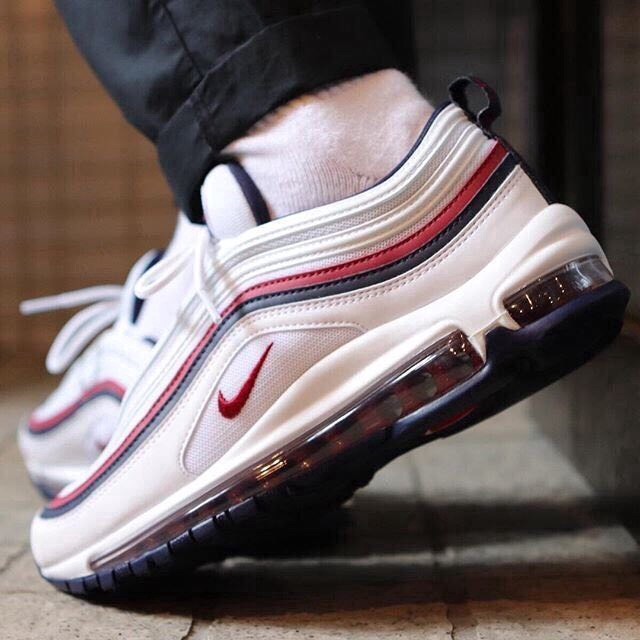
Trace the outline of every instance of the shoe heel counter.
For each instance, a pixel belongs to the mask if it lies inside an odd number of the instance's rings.
[[[520,153],[504,138],[494,133],[494,136],[505,148],[510,156],[526,175],[534,188],[536,189],[548,205],[559,203],[557,199],[540,176],[535,171]]]
[[[508,157],[525,173],[531,184],[539,193],[547,205],[554,204],[558,201],[540,177],[536,173],[528,163],[505,138],[494,132],[492,128],[493,123],[502,113],[501,101],[495,90],[482,80],[473,76],[462,76],[453,81],[449,87],[449,91],[451,102],[461,109],[472,123],[489,139],[494,140],[501,144],[507,152]],[[466,90],[472,86],[478,87],[484,95],[486,102],[485,106],[476,113],[470,108]]]

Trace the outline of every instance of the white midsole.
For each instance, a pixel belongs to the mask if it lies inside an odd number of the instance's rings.
[[[504,298],[539,277],[573,260],[594,254],[608,264],[602,250],[578,215],[565,205],[551,205],[537,215],[481,270],[459,287],[440,299],[370,331],[339,349],[310,369],[296,381],[250,430],[219,460],[195,479],[112,533],[71,557],[41,569],[44,577],[69,579],[91,573],[90,562],[123,547],[182,508],[222,485],[226,480],[280,449],[336,412],[376,382],[440,338],[459,328],[465,333],[484,358],[486,333],[495,326],[518,327],[503,308]]]

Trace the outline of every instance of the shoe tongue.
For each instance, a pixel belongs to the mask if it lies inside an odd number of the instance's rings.
[[[134,292],[134,288],[137,281],[142,275],[162,258],[163,251],[159,250],[151,250],[138,259],[131,269],[124,284],[122,297],[122,301],[119,314],[119,322],[127,324],[136,324],[144,301],[136,297]]]
[[[130,271],[125,282],[119,318],[119,322],[129,325],[136,325],[140,333],[151,342],[155,342],[172,323],[174,315],[189,289],[191,276],[186,270],[172,282],[146,301],[135,296],[134,288],[138,279],[164,257],[169,257],[195,245],[199,237],[208,233],[205,225],[190,222],[183,213],[179,213],[177,223],[171,240],[165,250],[152,250],[143,255],[134,265]]]
[[[160,338],[167,329],[172,326],[176,313],[192,287],[192,271],[184,268],[176,277],[144,302],[136,298],[136,307],[137,311],[132,317],[140,333],[152,340]],[[169,258],[195,246],[202,235],[208,235],[208,231],[205,225],[190,222],[184,214],[180,213],[172,239],[164,252],[160,252],[157,258],[145,266],[144,273],[162,258]]]
[[[205,220],[213,236],[219,239],[234,237],[249,229],[268,222],[270,218],[268,207],[258,187],[241,165],[235,162],[228,162],[219,165],[210,171],[201,188],[201,194]]]

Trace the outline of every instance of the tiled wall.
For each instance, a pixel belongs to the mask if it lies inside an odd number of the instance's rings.
[[[98,283],[120,282],[137,256],[149,248],[164,245],[174,220],[172,200],[158,169],[153,147],[127,124],[74,47],[50,0],[22,0],[0,3],[0,195],[0,359],[27,352],[43,353],[67,313],[19,319],[17,303],[25,298]]]

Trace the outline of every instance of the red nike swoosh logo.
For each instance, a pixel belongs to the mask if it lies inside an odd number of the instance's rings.
[[[252,370],[239,391],[233,399],[227,400],[221,390],[219,390],[218,397],[218,407],[220,412],[223,417],[230,419],[234,418],[239,414],[246,403],[254,386],[261,369],[274,343],[270,343]]]

